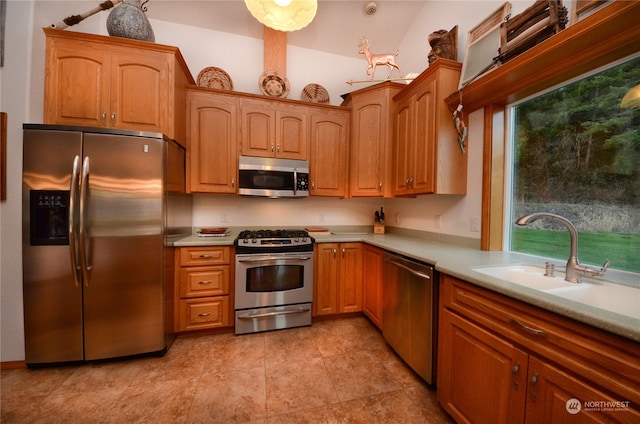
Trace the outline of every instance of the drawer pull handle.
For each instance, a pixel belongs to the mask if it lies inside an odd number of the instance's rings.
[[[212,254],[202,254],[198,257],[205,259],[211,258],[213,257]]]
[[[538,378],[538,374],[537,373],[533,373],[533,374],[530,381],[529,388],[530,398],[532,402],[535,402],[537,398],[537,394],[535,392],[535,386],[537,382]]]
[[[199,313],[198,316],[201,317],[207,317],[212,315],[212,312],[207,312],[205,313]]]
[[[509,322],[522,329],[535,335],[540,336],[545,338],[548,337],[547,333],[541,330],[530,327],[523,324],[513,318],[509,318]]]
[[[212,284],[212,280],[206,280],[204,281],[198,281],[198,284],[203,285],[205,285]]]

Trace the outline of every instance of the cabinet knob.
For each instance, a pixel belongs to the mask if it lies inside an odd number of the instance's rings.
[[[231,183],[231,187],[234,188],[235,188],[235,178],[232,178]]]
[[[534,372],[530,380],[529,388],[530,398],[532,402],[535,402],[537,398],[537,394],[535,392],[535,386],[537,382],[538,378],[538,374]]]
[[[333,251],[333,257],[336,258],[337,253],[337,249],[334,248]]]
[[[111,125],[114,126],[115,126],[115,118],[116,114],[117,113],[113,112],[111,114]]]
[[[520,367],[520,363],[516,362],[513,367],[512,370],[512,384],[513,388],[517,390],[519,386],[518,381],[517,383],[516,377]]]
[[[379,181],[379,190],[382,191],[383,183],[382,181]]]
[[[199,281],[198,284],[203,285],[207,285],[212,284],[212,280],[206,280],[204,281]]]
[[[202,254],[198,257],[205,259],[212,258],[212,254]]]
[[[271,152],[274,152],[274,145],[272,142],[271,147]]]
[[[280,153],[280,144],[277,144],[276,149],[277,147],[277,152]]]
[[[103,111],[101,114],[101,119],[103,127],[104,126],[106,126],[106,112]]]
[[[311,182],[311,186],[312,190],[315,190],[315,182]]]
[[[212,312],[207,312],[205,313],[199,313],[198,316],[201,317],[207,317],[212,315]]]

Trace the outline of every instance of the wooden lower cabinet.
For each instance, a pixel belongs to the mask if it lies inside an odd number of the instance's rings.
[[[184,247],[176,249],[176,278],[175,299],[174,312],[178,318],[176,322],[176,332],[227,327],[233,325],[232,313],[233,313],[231,292],[232,294],[233,270],[231,264],[232,248],[224,246],[209,246],[207,247]]]
[[[624,339],[475,286],[443,274],[441,278],[438,362],[438,399],[442,406],[459,423],[640,423],[640,345],[630,340]],[[607,407],[607,401],[619,407]]]
[[[362,311],[362,243],[316,243],[315,247],[314,278],[314,288],[313,311],[314,316],[356,312]]]
[[[376,247],[364,244],[363,249],[363,274],[362,278],[363,284],[363,303],[362,308],[365,315],[380,329],[382,329],[383,316],[382,311],[382,286],[383,264],[384,250]]]

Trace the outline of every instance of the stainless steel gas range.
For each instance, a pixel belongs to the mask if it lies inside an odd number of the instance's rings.
[[[242,334],[295,327],[311,325],[313,290],[313,248],[314,240],[305,230],[246,230],[241,232],[235,241],[236,250],[235,295],[235,334]]]

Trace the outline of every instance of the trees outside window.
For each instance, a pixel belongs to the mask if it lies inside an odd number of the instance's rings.
[[[564,227],[550,220],[540,220],[525,228],[512,225],[518,217],[531,212],[549,212],[561,215],[573,222],[579,233],[581,262],[600,266],[608,258],[612,268],[640,273],[640,156],[640,109],[624,109],[620,107],[621,99],[629,89],[640,83],[640,55],[606,69],[512,106],[510,112],[512,160],[510,250],[566,260],[569,254],[569,236]]]

